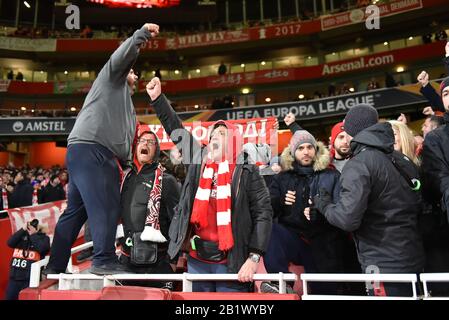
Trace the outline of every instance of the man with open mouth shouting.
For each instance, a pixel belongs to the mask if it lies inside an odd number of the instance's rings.
[[[174,214],[174,208],[179,200],[180,189],[175,178],[165,172],[164,168],[159,162],[160,149],[157,136],[145,126],[139,126],[137,140],[134,148],[134,154],[132,166],[129,170],[125,171],[121,194],[121,216],[123,224],[124,237],[120,239],[121,251],[120,261],[129,270],[136,273],[173,273],[167,253],[169,236],[168,232],[171,220]],[[131,282],[127,284],[136,285],[167,286],[166,283]],[[133,248],[144,252],[142,256],[136,256]],[[141,250],[138,246],[143,246]]]
[[[147,91],[151,99],[151,103],[166,131],[183,154],[183,161],[187,166],[187,176],[181,192],[180,201],[171,224],[169,233],[170,239],[168,253],[172,259],[182,250],[188,251],[188,272],[200,274],[223,273],[238,273],[238,283],[202,281],[193,283],[193,291],[224,291],[233,292],[249,290],[261,256],[265,253],[270,236],[272,221],[272,211],[268,189],[256,166],[244,162],[245,156],[240,151],[243,144],[242,138],[237,128],[227,121],[218,121],[212,126],[208,147],[202,147],[183,126],[180,119],[161,92],[161,85],[158,78],[154,78],[147,84]]]

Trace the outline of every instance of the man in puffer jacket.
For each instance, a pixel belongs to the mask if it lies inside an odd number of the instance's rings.
[[[341,174],[340,183],[341,187],[339,201],[333,205],[331,196],[326,194],[325,190],[320,190],[320,195],[313,198],[316,207],[332,225],[352,233],[355,242],[362,271],[382,273],[418,273],[422,271],[425,259],[421,240],[417,224],[418,215],[421,209],[420,197],[418,193],[411,188],[407,180],[394,164],[391,159],[393,155],[395,138],[391,125],[387,123],[378,123],[378,114],[376,109],[368,105],[358,105],[351,108],[346,115],[344,122],[345,131],[352,139],[350,145],[353,156],[345,165]],[[411,285],[406,283],[381,283],[370,287],[368,293],[372,295],[403,296],[412,295]],[[406,162],[402,171],[410,172],[417,169],[411,161]]]
[[[308,221],[302,213],[314,195],[318,194],[319,189],[323,188],[333,195],[334,201],[338,200],[339,188],[338,180],[340,175],[338,171],[329,168],[330,158],[329,151],[321,142],[317,142],[311,134],[304,130],[298,130],[291,139],[289,147],[285,149],[281,156],[281,162],[285,170],[273,178],[270,188],[271,202],[277,223],[273,223],[272,234],[264,262],[266,269],[269,273],[288,272],[288,266],[290,262],[304,266],[306,272],[313,273],[319,272],[328,273],[336,273],[343,272],[343,256],[342,256],[344,233],[328,223],[320,215],[315,215],[313,221]],[[336,294],[337,289],[336,285],[327,286],[318,284],[312,284],[311,288],[314,293]],[[269,292],[277,291],[276,285],[266,283],[262,283],[262,291]]]

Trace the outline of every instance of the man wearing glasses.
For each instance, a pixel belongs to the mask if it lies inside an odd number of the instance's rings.
[[[174,208],[179,200],[180,188],[175,178],[166,172],[159,162],[160,149],[157,136],[146,128],[138,131],[137,143],[134,149],[134,157],[132,167],[126,171],[121,192],[121,217],[123,225],[124,237],[120,239],[121,249],[120,262],[125,265],[128,270],[137,273],[173,273],[167,253],[169,240],[168,231],[174,212]],[[156,258],[152,259],[152,253],[148,252],[148,259],[138,260],[133,256],[132,247],[138,246],[143,241],[145,251],[155,250]],[[170,288],[166,283],[131,282],[127,285],[146,285]]]

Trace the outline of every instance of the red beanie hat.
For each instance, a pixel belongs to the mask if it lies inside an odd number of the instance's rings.
[[[335,155],[334,144],[334,143],[336,139],[339,134],[345,131],[344,128],[344,124],[343,122],[339,122],[333,126],[331,133],[330,148],[330,154],[333,159]]]

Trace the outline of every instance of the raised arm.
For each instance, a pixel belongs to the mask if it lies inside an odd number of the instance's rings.
[[[423,71],[418,75],[417,79],[421,86],[420,92],[429,102],[431,106],[434,111],[440,111],[444,112],[444,108],[441,97],[435,90],[429,82],[429,76],[427,72]]]
[[[134,32],[133,36],[124,41],[115,51],[100,72],[97,79],[115,84],[122,85],[126,78],[130,70],[133,66],[139,54],[141,46],[145,44],[151,37],[155,37],[159,32],[159,26],[155,24],[147,23],[140,29]]]
[[[183,153],[182,162],[187,165],[192,164],[200,164],[202,160],[201,146],[184,127],[181,120],[169,103],[166,97],[162,92],[161,85],[159,78],[155,77],[147,84],[146,88],[147,92],[151,99],[150,103],[155,109],[157,116],[165,130],[179,150]]]

